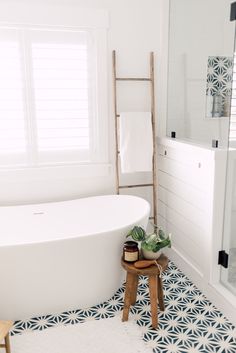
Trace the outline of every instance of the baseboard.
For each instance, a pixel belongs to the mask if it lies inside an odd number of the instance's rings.
[[[205,280],[200,274],[175,251],[171,248],[168,252],[169,258],[178,266],[180,270],[184,272],[189,278],[208,298],[234,325],[236,325],[236,297],[227,290],[226,288],[219,284],[215,285],[212,285]]]

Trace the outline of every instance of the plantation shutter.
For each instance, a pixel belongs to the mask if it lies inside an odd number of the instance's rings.
[[[43,164],[91,161],[91,152],[94,146],[96,105],[95,92],[95,56],[90,31],[56,30],[26,29],[0,29],[0,36],[0,161],[1,165],[7,165],[19,163],[28,166],[35,166]]]
[[[90,65],[89,40],[87,32],[61,32],[63,31],[45,32],[31,31],[30,35],[30,39],[32,50],[32,80],[34,84],[35,104],[35,121],[37,133],[37,149],[40,157],[44,159],[57,158],[62,160],[67,155],[67,161],[69,154],[72,159],[78,157],[85,160],[89,158],[90,136],[90,123],[92,119],[93,109],[93,104],[89,93],[92,87],[92,77],[89,73]]]

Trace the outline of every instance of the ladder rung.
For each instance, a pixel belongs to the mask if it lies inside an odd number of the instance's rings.
[[[149,78],[116,78],[116,81],[151,81],[151,79]]]
[[[119,186],[120,189],[127,188],[132,188],[143,187],[147,187],[154,186],[154,184],[152,183],[148,184],[144,184],[130,185]]]

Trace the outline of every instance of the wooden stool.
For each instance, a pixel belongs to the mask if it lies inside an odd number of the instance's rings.
[[[4,348],[6,349],[6,353],[10,353],[10,345],[9,332],[14,323],[11,321],[4,321],[0,320],[0,342],[2,342],[4,338],[5,342],[5,344],[0,344],[0,348]]]
[[[127,271],[125,293],[124,304],[122,321],[126,321],[128,320],[130,305],[135,305],[136,301],[138,282],[139,275],[143,275],[148,277],[151,309],[152,321],[152,327],[157,329],[158,323],[158,315],[157,304],[159,301],[160,310],[165,311],[163,292],[162,279],[159,277],[160,273],[160,269],[155,265],[146,268],[138,269],[134,267],[133,263],[125,262],[122,258],[121,263],[122,267]],[[163,253],[157,261],[160,266],[161,266],[163,271],[165,271],[168,265],[168,259]]]

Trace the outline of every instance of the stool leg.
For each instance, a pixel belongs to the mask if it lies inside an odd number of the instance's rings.
[[[162,278],[160,278],[159,275],[157,280],[158,282],[158,299],[161,312],[162,311],[166,310],[165,309],[164,298],[163,291],[163,287]]]
[[[124,304],[123,312],[122,321],[127,321],[128,319],[129,314],[129,310],[132,300],[133,286],[134,288],[135,275],[134,275],[131,273],[127,272],[126,281],[125,291]]]
[[[158,324],[158,320],[157,301],[157,276],[155,275],[150,275],[149,278],[149,286],[150,298],[151,310],[152,322],[152,326],[153,328],[157,328]]]
[[[10,343],[9,334],[7,334],[5,338],[5,343],[6,353],[11,353],[10,347]]]
[[[138,276],[136,275],[132,275],[134,276],[133,281],[133,285],[131,299],[131,305],[135,305],[137,296],[138,282]]]

